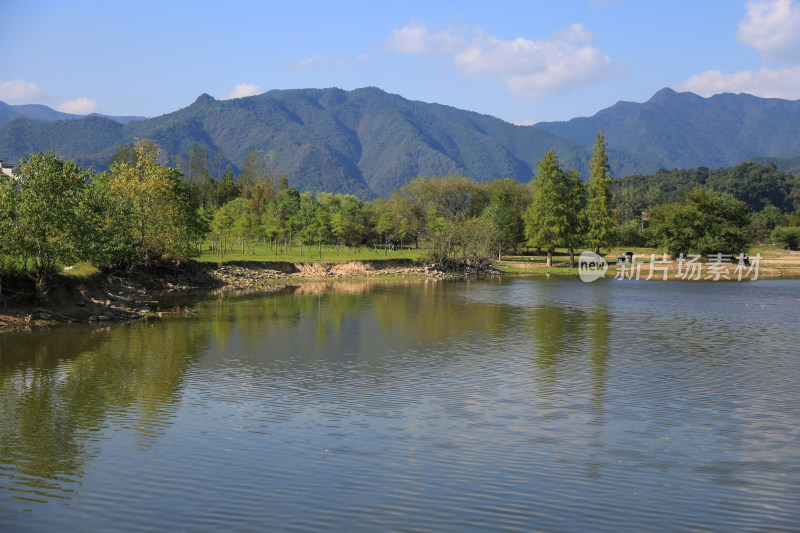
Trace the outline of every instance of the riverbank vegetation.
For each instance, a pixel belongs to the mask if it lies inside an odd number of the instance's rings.
[[[537,255],[552,268],[554,254],[563,249],[573,267],[575,252],[585,248],[599,252],[615,246],[642,247],[672,254],[744,253],[755,244],[771,242],[792,250],[800,246],[800,188],[797,177],[751,161],[730,169],[659,172],[654,175],[611,180],[602,130],[596,139],[587,182],[574,170],[564,170],[553,150],[545,154],[532,181],[526,185],[509,178],[480,183],[462,176],[416,177],[385,198],[365,202],[353,195],[301,192],[274,171],[271,161],[255,151],[249,154],[239,177],[230,169],[215,168],[204,146],[193,147],[189,160],[170,166],[155,143],[142,138],[118,151],[108,171],[99,174],[49,152],[34,154],[21,161],[16,177],[0,177],[0,299],[6,303],[18,298],[46,299],[51,281],[75,265],[99,272],[147,270],[168,262],[176,265],[194,259],[204,262],[244,261],[327,262],[400,258],[444,264],[486,264],[490,258],[522,257],[523,250]],[[3,293],[3,280],[30,279],[33,294]]]

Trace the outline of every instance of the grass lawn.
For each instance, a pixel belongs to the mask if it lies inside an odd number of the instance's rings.
[[[368,261],[394,259],[424,260],[429,252],[425,249],[404,248],[396,251],[362,247],[356,250],[346,247],[322,246],[321,253],[318,246],[303,246],[301,255],[300,247],[294,246],[285,253],[282,246],[277,251],[262,243],[250,247],[246,246],[243,254],[240,245],[235,244],[232,250],[228,248],[223,257],[210,251],[208,243],[204,243],[202,254],[196,259],[201,262],[254,261],[282,261],[295,263],[306,262],[329,262]]]
[[[83,262],[79,262],[74,265],[67,267],[60,272],[67,277],[73,277],[79,279],[87,279],[99,273],[99,270],[88,262],[84,261]]]

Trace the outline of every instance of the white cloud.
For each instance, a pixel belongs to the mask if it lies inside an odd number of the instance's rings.
[[[535,41],[519,38],[509,41],[490,35],[480,29],[452,28],[431,32],[425,23],[413,18],[405,27],[393,30],[392,34],[383,45],[389,49],[405,53],[441,54],[450,59],[455,66],[470,76],[478,78],[497,77],[503,80],[511,91],[523,97],[536,98],[546,98],[580,86],[618,74],[621,70],[608,56],[595,48],[582,44],[593,40],[592,34],[581,24],[575,24],[552,35],[546,40]]]
[[[751,94],[757,96],[767,98],[800,99],[800,65],[790,68],[772,69],[764,67],[757,71],[749,70],[731,74],[726,74],[716,70],[711,70],[695,76],[675,88],[679,90],[691,91],[702,96],[709,96],[724,92]]]
[[[236,85],[231,92],[221,96],[220,99],[225,100],[245,97],[254,96],[263,93],[264,91],[260,86],[250,83],[241,83]]]
[[[98,104],[96,101],[83,97],[61,103],[57,106],[57,110],[62,112],[81,115],[89,114],[94,112],[98,109]]]
[[[0,100],[24,100],[39,97],[42,93],[42,92],[35,83],[29,82],[19,79],[14,79],[16,80],[6,81],[0,80]]]
[[[384,48],[405,53],[432,53],[453,52],[462,47],[466,44],[465,28],[448,28],[433,33],[429,31],[426,23],[413,17],[404,27],[393,29],[392,34],[384,43]]]
[[[536,125],[537,121],[533,119],[522,119],[522,120],[511,122],[515,125],[520,126],[531,126]]]
[[[315,55],[299,61],[290,67],[290,72],[297,73],[312,68],[319,70],[325,69],[331,67],[344,67],[349,65],[348,60],[340,56],[330,57],[324,57],[320,55]]]
[[[761,53],[763,58],[768,61],[777,61],[786,60],[794,62],[800,60],[800,4],[792,0],[756,0],[747,3],[747,13],[745,17],[739,24],[738,39],[742,42],[752,46]]]
[[[557,41],[580,42],[594,42],[594,37],[581,23],[574,23],[569,27],[555,32],[550,38]]]

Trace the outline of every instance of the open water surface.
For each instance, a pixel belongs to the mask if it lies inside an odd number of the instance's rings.
[[[312,284],[271,295],[201,299],[192,314],[148,323],[64,327],[30,333],[0,335],[0,531],[487,531],[800,531],[800,280],[715,282],[596,281],[516,277],[482,282],[346,283],[332,287]]]

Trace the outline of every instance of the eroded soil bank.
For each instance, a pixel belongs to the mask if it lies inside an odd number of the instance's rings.
[[[297,283],[308,280],[340,280],[382,277],[394,277],[399,279],[465,277],[500,274],[489,264],[454,263],[423,264],[409,260],[387,260],[389,261],[300,263],[280,262],[248,262],[206,263],[188,262],[179,266],[163,265],[142,271],[99,274],[87,279],[59,276],[52,284],[45,301],[36,302],[30,281],[23,279],[5,280],[0,298],[0,330],[44,326],[57,323],[123,321],[147,318],[158,318],[167,313],[184,312],[180,309],[166,308],[159,302],[159,295],[171,292],[216,289],[255,289]]]

